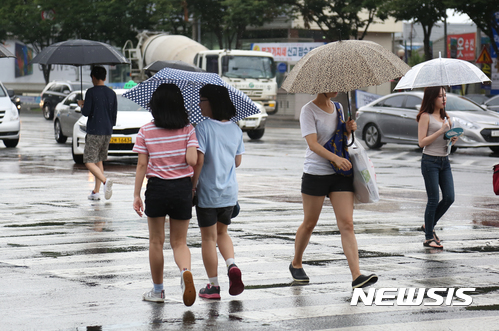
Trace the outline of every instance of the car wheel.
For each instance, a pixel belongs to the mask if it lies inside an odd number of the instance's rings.
[[[50,120],[53,119],[53,115],[54,115],[52,110],[51,109],[49,104],[45,104],[43,108],[43,115],[46,120]]]
[[[499,147],[489,147],[494,153],[499,154]]]
[[[54,132],[55,140],[59,143],[65,143],[67,140],[67,136],[64,136],[62,132],[61,125],[59,120],[56,120],[54,123]]]
[[[19,142],[19,138],[15,139],[4,139],[3,141],[4,145],[8,148],[13,148],[17,146]]]
[[[452,154],[456,152],[458,148],[459,147],[451,146],[451,150],[450,153]]]
[[[75,163],[79,164],[83,164],[83,155],[78,155],[74,153],[74,147],[72,143],[71,147],[72,145],[72,156]]]
[[[262,138],[264,134],[265,130],[266,129],[258,129],[256,130],[252,130],[247,132],[248,135],[250,139],[254,139],[256,140]]]
[[[375,124],[371,123],[368,123],[364,131],[364,140],[369,149],[378,149],[382,146],[381,139],[381,135],[378,128]]]

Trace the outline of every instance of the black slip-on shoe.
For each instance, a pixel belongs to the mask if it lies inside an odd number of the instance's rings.
[[[352,288],[361,288],[369,286],[374,284],[377,282],[378,278],[375,274],[372,274],[368,276],[362,275],[358,276],[352,283]]]
[[[306,274],[303,268],[294,268],[292,265],[292,263],[290,263],[289,267],[293,280],[297,282],[309,282],[309,278]]]

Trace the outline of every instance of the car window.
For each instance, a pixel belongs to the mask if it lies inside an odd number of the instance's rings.
[[[61,88],[61,92],[64,93],[66,92],[67,93],[71,92],[70,87],[67,85],[62,85]]]
[[[118,106],[118,111],[148,111],[142,107],[129,99],[125,98],[121,96],[117,96]]]
[[[207,55],[206,58],[206,71],[209,72],[214,73],[218,73],[218,55]]]
[[[413,96],[408,96],[406,100],[405,107],[405,108],[418,110],[418,107],[415,106],[421,106],[422,101],[420,98]]]
[[[0,97],[5,97],[7,96],[6,92],[0,84]]]
[[[82,87],[84,91],[85,90],[89,88],[93,87],[93,84],[84,82],[83,83],[79,83],[71,84],[71,90],[73,91],[77,91],[82,89]]]
[[[486,103],[486,104],[491,106],[495,106],[499,105],[499,98],[494,98],[492,99],[487,102]]]
[[[405,95],[401,95],[403,96],[396,96],[389,98],[385,99],[383,105],[385,107],[391,107],[398,108],[402,108],[402,105],[405,98]]]
[[[72,94],[68,96],[69,97],[65,99],[64,104],[65,105],[70,105],[71,103],[75,103],[75,97],[76,95],[74,94]]]
[[[446,107],[444,108],[448,111],[482,111],[485,110],[476,104],[464,98],[457,97],[453,97],[449,95],[447,95]]]
[[[57,92],[62,92],[62,85],[58,84],[56,84],[52,85],[49,89],[50,91]]]

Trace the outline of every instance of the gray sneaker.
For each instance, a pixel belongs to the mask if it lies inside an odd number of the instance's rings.
[[[165,296],[164,294],[164,290],[158,293],[153,291],[155,290],[153,289],[148,292],[145,292],[143,295],[143,300],[146,301],[153,302],[164,303],[165,299],[164,301]]]
[[[196,297],[196,291],[194,285],[192,274],[189,270],[186,270],[183,274],[181,278],[181,285],[183,296],[183,301],[186,306],[191,306],[194,304]]]
[[[107,200],[111,198],[112,194],[112,189],[113,181],[111,179],[107,179],[105,184],[104,185],[104,191],[105,199]]]
[[[94,201],[100,200],[100,195],[99,193],[95,193],[92,191],[88,197],[89,200],[96,200]]]

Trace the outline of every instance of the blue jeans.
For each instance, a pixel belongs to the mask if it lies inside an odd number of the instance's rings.
[[[433,238],[433,230],[438,221],[445,213],[454,201],[455,197],[453,179],[449,160],[448,156],[440,157],[423,154],[421,164],[421,170],[425,183],[428,200],[425,212],[425,236],[427,240]],[[442,199],[439,203],[439,186],[442,191]]]

